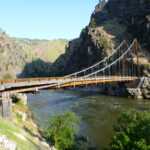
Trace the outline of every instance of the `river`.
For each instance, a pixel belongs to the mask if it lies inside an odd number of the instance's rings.
[[[88,136],[91,143],[91,145],[97,145],[99,150],[100,149],[108,146],[113,135],[113,126],[116,122],[118,116],[123,109],[127,109],[129,108],[137,110],[146,110],[150,109],[150,101],[146,100],[140,100],[123,98],[107,96],[100,95],[99,93],[86,92],[82,92],[70,90],[64,90],[60,91],[43,91],[38,95],[28,95],[28,105],[30,108],[32,112],[36,112],[41,118],[43,122],[49,118],[52,114],[52,113],[56,114],[61,113],[67,109],[73,111],[77,115],[81,116],[82,118],[80,124],[79,122],[80,129],[80,133],[85,136]],[[45,115],[40,115],[42,114],[47,114]]]

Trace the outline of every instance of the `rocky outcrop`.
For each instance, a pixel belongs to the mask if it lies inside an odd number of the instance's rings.
[[[110,84],[109,86],[105,86],[105,94],[107,94],[113,96],[129,97],[130,98],[141,99],[145,98],[146,99],[150,99],[150,77],[145,77],[143,78],[142,78],[137,81],[135,81],[127,83],[122,83]]]
[[[0,31],[0,79],[16,78],[18,73],[19,74],[20,74],[24,65],[25,65],[26,60],[26,56],[23,51],[21,47],[12,39],[1,30]]]
[[[82,31],[80,37],[76,40],[80,41],[77,46],[75,43],[75,41],[70,42],[66,54],[62,55],[54,64],[54,67],[58,69],[61,75],[66,74],[72,73],[88,67],[94,64],[103,59],[112,53],[117,46],[124,40],[126,40],[130,43],[133,39],[138,38],[138,40],[143,46],[141,51],[140,56],[150,58],[150,54],[146,49],[150,48],[150,4],[150,0],[109,0],[106,2],[105,0],[101,0],[97,6],[96,6],[94,11],[91,16],[91,21],[89,25],[84,29]],[[142,62],[141,69],[141,74],[146,77],[140,81],[140,85],[136,85],[132,86],[128,83],[105,84],[104,86],[99,86],[99,91],[104,94],[116,96],[130,97],[137,98],[149,98],[150,93],[149,88],[150,83],[149,82],[150,73],[149,60],[145,64],[143,59],[140,63]],[[70,45],[76,45],[73,47]]]
[[[6,33],[1,30],[0,31],[0,80],[3,79],[19,78],[32,77],[41,77],[50,76],[51,72],[51,66],[52,64],[60,55],[64,53],[68,44],[68,41],[63,39],[50,41],[44,40],[39,40],[21,39],[13,38],[9,37]]]
[[[60,56],[53,65],[53,67],[56,71],[54,72],[59,72],[60,76],[61,75],[72,73],[88,67],[98,62],[106,57],[111,54],[118,45],[125,39],[131,39],[130,35],[126,33],[126,27],[122,25],[119,24],[118,20],[114,19],[114,20],[106,22],[104,26],[100,26],[96,28],[92,28],[88,27],[82,30],[81,35],[78,39],[74,40],[69,43],[69,46],[65,54]],[[113,31],[113,33],[110,32]]]
[[[122,83],[108,83],[102,84],[95,86],[89,86],[81,88],[77,88],[74,90],[80,91],[93,92],[97,92],[104,95],[114,96],[123,97],[139,99],[144,99],[142,98],[149,99],[150,99],[150,77],[145,77],[140,79],[139,79],[132,82]]]
[[[127,40],[130,43],[134,38],[138,38],[139,42],[144,45],[145,48],[150,48],[150,10],[150,0],[109,0],[106,2],[105,0],[101,0],[97,6],[96,6],[94,11],[91,16],[91,22],[86,28],[82,30],[80,37],[78,39],[79,42],[77,46],[76,44],[76,40],[69,43],[69,47],[67,50],[66,54],[62,55],[54,64],[53,67],[58,71],[60,75],[72,73],[78,71],[91,65],[101,60],[114,50],[114,48],[118,46],[123,40]],[[141,52],[146,54],[146,56],[150,57],[150,54],[143,51]],[[72,45],[76,45],[75,47],[72,47]],[[92,26],[89,25],[93,22]],[[105,43],[110,43],[108,44]]]
[[[11,140],[10,140],[5,136],[7,135],[1,134],[0,135],[0,149],[3,150],[16,150],[20,149],[17,145],[17,143],[15,141]],[[47,142],[43,141],[42,141],[39,139],[35,137],[33,137],[33,140],[37,142],[36,143],[40,145],[46,150],[57,150],[54,146],[50,146]],[[22,140],[27,142],[28,141],[25,137],[24,135],[18,133],[14,133],[14,135],[21,139],[22,139]],[[38,149],[40,149],[39,147]]]
[[[13,141],[8,139],[7,138],[5,135],[0,134],[0,149],[9,150],[16,150],[17,148],[16,142]]]
[[[27,95],[23,93],[15,93],[11,96],[12,98],[12,100],[15,104],[17,102],[21,102],[22,104],[27,105]]]
[[[150,39],[150,35],[149,37],[150,31],[150,1],[148,0],[110,0],[106,3],[105,4],[105,0],[101,0],[103,1],[97,5],[92,15],[92,18],[94,18],[96,22],[97,25],[101,25],[104,21],[109,20],[113,18],[117,18],[121,21],[120,22],[126,25],[128,30],[126,31],[129,32],[135,37],[138,38],[141,42],[146,44],[146,46],[150,48],[150,42],[149,44]]]

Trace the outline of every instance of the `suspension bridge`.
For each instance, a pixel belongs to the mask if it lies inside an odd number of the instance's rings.
[[[18,92],[22,92],[23,93],[27,92],[31,92],[35,94],[38,94],[40,90],[45,89],[49,90],[52,89],[68,88],[72,87],[81,86],[93,85],[110,83],[115,82],[127,82],[136,81],[134,80],[140,79],[140,73],[139,54],[138,52],[140,48],[136,38],[130,46],[127,45],[126,41],[123,41],[118,47],[111,55],[107,57],[95,64],[87,68],[82,70],[63,77],[38,78],[13,79],[7,80],[0,80],[0,116],[4,117],[11,120],[12,118],[12,99],[10,98],[11,94]]]
[[[131,45],[129,47],[126,42],[127,41],[123,41],[118,47],[111,55],[107,57],[95,64],[87,68],[82,70],[63,77],[56,77],[36,78],[14,79],[4,80],[0,80],[0,91],[1,95],[4,99],[8,97],[9,97],[10,94],[18,92],[36,92],[43,89],[52,89],[67,88],[79,86],[82,86],[102,84],[114,82],[126,82],[133,81],[139,78],[140,78],[140,72],[139,55],[139,51],[140,47],[136,39],[135,39]]]

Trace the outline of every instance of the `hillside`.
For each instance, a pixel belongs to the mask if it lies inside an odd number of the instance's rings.
[[[7,35],[1,29],[0,31],[0,79],[10,78],[14,78],[19,74],[21,73],[25,65],[25,64],[28,60],[28,59],[25,53],[24,53],[22,48],[11,38]]]
[[[79,38],[70,42],[66,53],[60,56],[53,65],[54,70],[60,74],[68,74],[79,70],[87,67],[101,60],[113,52],[116,47],[124,40],[128,40],[130,44],[133,39],[137,38],[141,45],[144,51],[142,53],[149,57],[150,53],[149,52],[150,47],[149,43],[150,39],[150,1],[148,0],[108,0],[108,2],[102,0],[95,8],[91,16],[90,24],[83,29]],[[78,41],[78,45],[74,44]]]
[[[13,103],[13,110],[12,115],[13,113],[13,118],[12,120],[8,120],[0,116],[0,149],[14,150],[53,150],[55,149],[51,148],[44,137],[44,131],[42,127],[33,119],[35,119],[31,113],[28,107],[21,102],[16,102],[18,103]]]
[[[51,72],[51,65],[59,56],[65,52],[66,48],[68,45],[68,41],[66,40],[55,40],[51,41],[43,40],[37,40],[21,39],[13,38],[9,37],[6,33],[1,30],[0,31],[0,79],[21,78],[29,77],[33,77],[50,76]]]
[[[43,61],[53,63],[60,55],[65,53],[66,48],[68,45],[68,41],[66,40],[61,39],[57,40],[47,41],[49,40],[38,40],[22,39],[14,38],[17,43],[22,47],[24,52],[30,57],[33,58],[33,57],[36,58],[43,60]]]

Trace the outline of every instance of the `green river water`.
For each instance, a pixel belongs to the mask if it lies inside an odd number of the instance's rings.
[[[117,118],[121,111],[125,109],[144,110],[149,110],[150,108],[150,101],[146,100],[140,100],[123,98],[107,96],[100,95],[99,93],[86,92],[82,92],[69,90],[64,90],[60,91],[43,91],[38,95],[28,95],[28,105],[33,113],[34,111],[41,116],[41,119],[43,122],[49,118],[52,114],[52,113],[56,114],[61,113],[67,109],[82,117],[80,124],[79,122],[80,129],[80,133],[85,136],[88,136],[90,141],[91,145],[95,146],[95,145],[100,149],[108,146],[114,134],[113,131],[113,126],[116,122]],[[47,114],[45,115],[40,115],[42,114]]]

